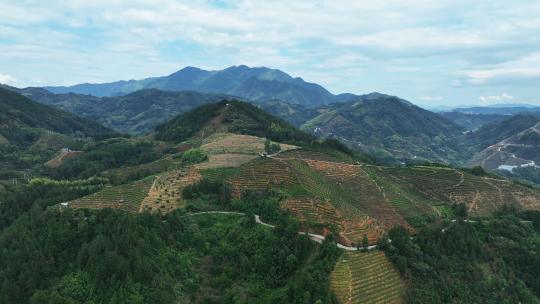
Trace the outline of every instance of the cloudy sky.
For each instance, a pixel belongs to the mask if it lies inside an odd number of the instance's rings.
[[[425,1],[420,0],[334,1],[265,1],[91,0],[58,1],[52,0],[0,0],[0,82],[17,86],[66,85],[84,82],[104,82],[166,75],[186,66],[195,66],[207,69],[220,69],[233,65],[263,66],[280,69],[296,77],[321,84],[334,93],[350,92],[359,94],[377,91],[400,96],[421,105],[493,104],[498,103],[540,103],[540,1],[477,0]]]

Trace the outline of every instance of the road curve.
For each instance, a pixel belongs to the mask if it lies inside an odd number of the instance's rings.
[[[207,214],[228,214],[245,216],[247,214],[240,212],[216,211],[207,211],[203,212],[189,213],[185,215],[192,216]],[[306,232],[299,231],[298,233],[302,235],[307,235],[313,242],[321,243],[325,240],[325,236]],[[363,247],[353,247],[347,246],[337,243],[337,247],[344,250],[348,251],[352,251],[363,250]],[[261,220],[259,215],[254,215],[256,223],[274,229],[277,226],[266,223]],[[376,244],[375,245],[367,246],[367,250],[371,250],[377,248]]]
[[[247,214],[240,212],[218,211],[206,211],[204,212],[188,213],[187,216],[194,216],[204,214],[228,214],[244,216]],[[372,245],[365,247],[355,247],[347,246],[337,243],[337,247],[344,250],[348,251],[367,250],[372,250],[377,248],[377,245]],[[298,233],[302,235],[306,235],[313,241],[318,243],[322,243],[326,237],[322,235],[299,231]],[[277,226],[263,222],[260,218],[260,216],[255,214],[254,217],[256,223],[273,229]],[[443,234],[452,226],[448,226],[440,230]],[[462,220],[465,222],[471,223],[475,223],[478,221],[468,220]],[[456,223],[458,221],[455,219],[450,221],[450,224]],[[531,222],[529,221],[521,221],[524,222]],[[387,240],[390,242],[392,240]]]

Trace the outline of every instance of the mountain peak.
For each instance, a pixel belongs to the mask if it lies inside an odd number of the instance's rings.
[[[190,75],[198,73],[203,73],[208,71],[206,71],[196,67],[191,66],[187,66],[169,75],[168,77],[174,77],[179,75],[183,75],[190,74]]]
[[[357,101],[369,102],[373,102],[383,100],[391,100],[405,104],[410,106],[414,104],[404,99],[400,98],[396,96],[385,94],[377,92],[372,92],[372,93],[356,96],[349,101],[354,102],[359,102]]]
[[[156,138],[163,140],[180,142],[198,134],[206,138],[209,134],[225,132],[271,138],[276,136],[285,141],[304,140],[313,140],[314,138],[295,128],[288,123],[266,112],[251,104],[237,100],[223,100],[219,102],[203,105],[185,113],[181,114],[169,121],[156,127]],[[278,131],[275,130],[275,126],[278,126]]]
[[[138,90],[154,88],[166,91],[197,91],[203,93],[218,93],[236,96],[257,102],[263,101],[268,99],[277,98],[290,103],[300,104],[306,107],[316,107],[321,105],[344,101],[346,97],[333,94],[318,84],[307,82],[299,77],[294,78],[281,70],[264,67],[250,67],[246,65],[229,66],[222,70],[210,71],[191,66],[187,66],[167,76],[148,78],[140,80],[127,81],[119,81],[110,83],[94,84],[83,84],[67,87],[44,87],[54,93],[69,93],[88,94],[100,97],[106,97],[126,95]]]

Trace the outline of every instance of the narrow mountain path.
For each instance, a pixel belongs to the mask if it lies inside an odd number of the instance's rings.
[[[455,185],[452,187],[456,188],[460,186],[464,183],[464,172],[460,171],[456,171],[458,172],[459,175],[460,173],[460,181]]]
[[[203,212],[189,213],[185,216],[194,216],[206,214],[225,214],[245,216],[246,214],[241,212],[227,211],[205,211]],[[337,242],[337,247],[344,250],[348,251],[369,250],[377,249],[378,245],[373,245],[365,247],[355,247],[345,246]],[[322,243],[326,237],[322,235],[314,234],[306,232],[299,231],[297,234],[306,235],[313,241],[318,243]],[[266,223],[261,220],[259,215],[254,215],[255,221],[258,224],[274,229],[277,226]],[[459,221],[455,219],[450,221],[450,225],[446,227],[441,229],[441,232],[444,233],[450,228],[452,224]],[[476,223],[479,221],[469,220],[463,220],[463,222],[472,223]],[[528,223],[532,221],[520,221],[523,223]],[[391,240],[388,241],[391,242]]]
[[[206,211],[204,212],[188,213],[187,216],[195,216],[205,214],[227,214],[244,216],[247,214],[240,212],[218,211]],[[298,234],[307,235],[313,242],[321,243],[325,240],[326,236],[311,233],[299,231]],[[258,224],[274,229],[277,226],[266,223],[261,220],[259,215],[254,215],[255,221]],[[355,251],[359,249],[361,250],[365,248],[359,247],[355,247],[345,246],[341,244],[337,243],[337,247],[344,250],[349,251]],[[367,250],[371,250],[377,248],[377,245],[372,245],[367,247]]]
[[[153,183],[148,192],[147,195],[140,204],[138,212],[141,213],[143,212],[145,208],[147,208],[148,205],[155,200],[156,200],[159,195],[159,193],[156,189],[156,185],[159,178],[159,176],[154,178]]]

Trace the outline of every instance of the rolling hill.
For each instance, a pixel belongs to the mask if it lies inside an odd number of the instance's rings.
[[[455,111],[451,112],[433,113],[421,109],[402,99],[378,93],[364,95],[341,94],[338,99],[342,102],[313,108],[276,99],[259,101],[255,103],[261,109],[285,120],[297,127],[301,127],[308,132],[320,137],[334,137],[356,150],[373,155],[377,160],[388,163],[431,161],[459,165],[469,165],[483,163],[482,159],[492,154],[488,151],[482,151],[489,146],[515,135],[531,124],[519,125],[522,120],[501,114],[478,114]],[[30,88],[20,89],[4,86],[29,98],[97,121],[108,127],[131,134],[144,134],[150,132],[156,126],[179,114],[190,110],[202,104],[213,103],[223,99],[234,99],[228,95],[187,91],[172,92],[155,89],[143,89],[130,94],[113,97],[98,97],[73,93],[54,94],[42,88]],[[175,75],[174,80],[164,88],[178,81],[184,82],[194,77],[205,77],[209,74],[192,68]],[[537,182],[536,169],[532,167],[520,168],[516,171],[528,171],[523,175],[526,180]],[[245,80],[258,73],[248,70],[242,79]],[[234,77],[234,69],[219,77]],[[521,114],[531,119],[533,112]],[[484,169],[494,170],[493,166],[485,166]],[[280,73],[278,79],[288,79]],[[344,102],[352,97],[356,102]],[[183,89],[186,87],[176,86],[175,89]],[[209,88],[219,86],[207,84]],[[469,130],[468,134],[462,134],[465,130]],[[509,175],[508,171],[499,173]],[[505,124],[496,124],[505,120]],[[4,143],[6,138],[0,138]]]
[[[55,153],[64,148],[76,149],[81,147],[88,139],[105,137],[111,135],[113,131],[89,119],[78,117],[72,114],[32,101],[25,97],[12,91],[0,87],[0,150],[2,154],[0,165],[4,170],[20,169],[42,164],[51,159]]]
[[[488,215],[507,205],[525,209],[540,209],[540,192],[505,180],[474,175],[458,169],[436,166],[416,166],[398,167],[374,165],[353,154],[347,154],[328,144],[313,144],[314,138],[250,104],[238,101],[224,101],[217,103],[204,105],[181,115],[156,128],[154,135],[156,139],[206,155],[195,164],[181,162],[180,169],[172,169],[159,178],[161,190],[152,188],[149,193],[153,191],[170,194],[173,189],[182,189],[202,178],[217,182],[226,182],[234,197],[241,197],[245,191],[264,191],[273,189],[282,193],[281,208],[287,210],[301,221],[304,230],[325,234],[335,230],[340,243],[348,245],[358,245],[365,235],[372,244],[386,232],[396,225],[405,227],[412,233],[427,223],[439,219],[457,204],[465,204],[471,213],[479,216]],[[152,210],[172,210],[190,205],[189,201],[176,196],[168,206],[156,199],[143,205]],[[259,156],[265,149],[264,138],[269,138],[281,147],[281,151],[268,157]]]
[[[15,210],[21,197],[7,198],[8,205],[0,204],[0,223],[13,223],[0,232],[1,261],[10,261],[9,271],[0,273],[4,297],[8,303],[23,302],[27,299],[57,299],[56,290],[61,290],[60,299],[80,299],[81,294],[64,287],[69,281],[82,283],[85,298],[106,300],[124,293],[118,286],[137,290],[137,299],[153,299],[158,295],[173,303],[180,296],[194,303],[220,302],[233,298],[255,303],[263,296],[266,303],[320,303],[331,304],[382,303],[404,303],[412,290],[427,298],[438,290],[429,285],[410,285],[423,280],[445,285],[448,278],[455,282],[447,290],[469,292],[473,287],[461,284],[468,281],[442,266],[433,274],[437,260],[431,256],[448,250],[438,251],[441,246],[465,248],[463,255],[448,258],[445,266],[452,267],[470,259],[468,250],[476,250],[476,243],[457,244],[453,237],[467,235],[467,242],[477,234],[461,234],[458,229],[479,222],[482,226],[504,210],[540,211],[540,191],[505,179],[473,174],[469,171],[437,165],[385,166],[375,164],[333,141],[320,141],[254,105],[236,100],[224,100],[199,106],[162,124],[149,136],[142,138],[112,138],[87,144],[82,154],[59,165],[53,172],[66,173],[61,181],[41,178],[20,187],[25,200],[37,194],[36,206],[48,207],[45,212],[33,207],[31,216],[14,217],[11,210],[9,221],[5,221],[5,209]],[[506,273],[509,264],[485,264],[481,265],[490,275],[476,275],[475,280],[508,282],[510,288],[521,283],[510,279],[519,274],[525,281],[535,271]],[[18,275],[37,264],[44,268],[52,263],[55,273],[40,276],[40,291],[13,292],[28,278]],[[406,251],[399,248],[409,244],[395,233],[418,235],[407,242],[418,242]],[[102,283],[116,277],[110,273],[124,273],[134,279],[115,281],[115,285]],[[471,222],[460,221],[463,211],[473,218]],[[431,243],[431,249],[418,253],[424,242]],[[436,237],[452,237],[451,241],[430,241]],[[415,254],[403,263],[398,255]],[[28,259],[18,258],[20,254],[32,254]],[[17,242],[10,241],[17,235],[24,237]],[[534,287],[520,287],[530,294]],[[367,244],[371,250],[355,250]],[[535,139],[527,134],[521,142]],[[45,255],[35,248],[47,248]],[[405,107],[413,106],[393,99]],[[520,242],[521,246],[535,242]]]
[[[19,93],[33,100],[77,115],[95,120],[112,129],[131,134],[146,134],[158,125],[179,114],[190,110],[203,104],[215,102],[232,97],[222,94],[200,93],[191,91],[169,92],[153,89],[144,89],[125,95],[114,97],[97,97],[90,95],[71,93],[54,94],[42,88],[26,88],[22,89],[7,87],[11,90]]]
[[[371,93],[351,102],[341,103],[318,108],[319,115],[304,123],[301,128],[313,134],[324,137],[334,137],[341,140],[351,147],[373,155],[379,160],[390,161],[395,159],[403,161],[412,159],[421,160],[430,160],[443,163],[453,163],[458,162],[462,159],[458,138],[462,134],[463,129],[439,115],[420,108],[397,97],[376,93]]]
[[[30,100],[22,95],[0,88],[0,117],[3,128],[33,128],[46,130],[64,134],[79,134],[82,136],[93,136],[109,132],[110,130],[95,122],[87,119],[81,118],[67,112],[55,109]],[[9,136],[8,132],[4,132],[4,136]]]

